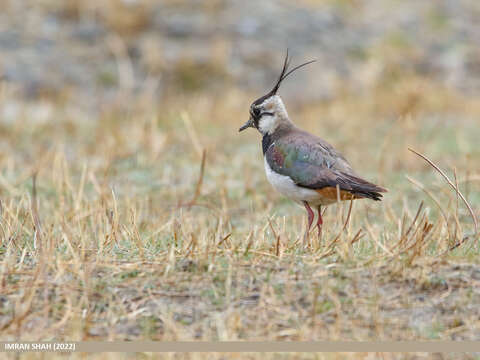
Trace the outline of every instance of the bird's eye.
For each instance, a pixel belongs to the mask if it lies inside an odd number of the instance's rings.
[[[252,115],[253,113],[254,117],[259,117],[260,115],[260,109],[258,108],[253,108],[252,111]]]

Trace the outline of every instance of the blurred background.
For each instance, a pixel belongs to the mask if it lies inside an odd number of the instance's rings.
[[[374,181],[385,181],[392,186],[410,188],[404,177],[407,171],[427,170],[426,166],[406,150],[410,145],[443,161],[443,167],[456,167],[462,176],[472,176],[478,171],[478,128],[480,80],[480,4],[473,0],[410,1],[384,0],[262,1],[215,0],[211,1],[182,0],[22,1],[5,0],[0,3],[0,122],[3,138],[0,156],[4,170],[4,183],[11,187],[22,186],[30,174],[51,161],[41,159],[57,152],[68,160],[73,176],[79,178],[83,162],[95,174],[101,173],[105,185],[129,183],[128,193],[134,197],[141,186],[176,187],[180,193],[192,186],[203,149],[208,149],[210,165],[211,202],[218,195],[219,181],[228,183],[228,194],[238,196],[234,187],[260,188],[266,192],[261,161],[253,161],[249,156],[261,159],[258,134],[236,132],[247,117],[250,103],[270,89],[278,75],[287,47],[293,58],[293,64],[317,58],[316,63],[296,73],[283,84],[280,92],[294,121],[331,142],[343,152],[355,167],[363,166],[363,173]],[[167,192],[169,202],[181,200]]]
[[[23,1],[3,0],[0,5],[0,74],[2,82],[17,87],[19,96],[29,99],[56,98],[89,110],[95,110],[115,99],[119,91],[134,96],[149,91],[156,99],[176,94],[207,92],[219,98],[227,88],[261,94],[270,87],[279,71],[287,46],[297,63],[314,58],[318,59],[317,64],[296,74],[281,91],[294,102],[328,101],[347,91],[358,94],[398,82],[400,78],[414,75],[435,81],[443,86],[470,94],[477,94],[480,90],[480,51],[478,47],[480,4],[473,0],[406,1],[392,0],[304,0],[293,3],[289,1],[183,0],[107,0],[61,1],[55,0]]]
[[[223,185],[232,199],[259,188],[270,200],[277,199],[264,180],[258,134],[252,131],[238,134],[237,129],[247,118],[250,103],[270,89],[280,70],[287,47],[295,65],[314,58],[318,61],[288,79],[280,90],[292,119],[301,126],[331,142],[344,153],[366,178],[384,183],[409,196],[412,185],[405,180],[405,174],[422,171],[422,177],[430,182],[428,166],[406,150],[411,146],[443,161],[442,166],[450,169],[457,168],[460,177],[474,176],[478,171],[478,128],[480,81],[480,3],[474,0],[404,1],[393,0],[253,1],[220,0],[206,1],[186,0],[4,1],[0,3],[0,131],[4,190],[26,185],[28,177],[40,168],[52,165],[52,153],[65,157],[75,182],[80,180],[83,166],[98,176],[100,185],[113,186],[133,197],[146,192],[170,204],[184,201],[181,194],[191,190],[197,175],[203,149],[207,149],[209,165],[203,194],[206,201],[215,202]],[[477,182],[468,180],[466,192],[470,192]],[[179,191],[162,193],[157,190],[173,187]]]
[[[287,47],[293,58],[293,64],[317,58],[316,63],[300,71],[282,85],[281,92],[293,119],[302,126],[323,137],[345,152],[355,167],[370,156],[374,161],[363,165],[367,173],[390,176],[389,181],[404,180],[402,170],[422,168],[406,149],[413,146],[446,160],[445,165],[470,171],[477,149],[480,81],[480,26],[480,4],[473,0],[406,1],[390,0],[354,0],[292,1],[179,0],[25,1],[3,0],[0,4],[0,68],[1,94],[0,121],[3,131],[3,157],[11,161],[6,175],[19,184],[24,180],[12,170],[15,165],[35,164],[42,154],[60,146],[73,166],[91,158],[94,164],[104,169],[106,179],[117,158],[140,160],[147,167],[162,159],[173,164],[172,173],[180,174],[178,151],[196,163],[202,148],[208,148],[213,160],[222,154],[240,169],[246,159],[231,154],[246,153],[260,155],[257,135],[235,132],[247,117],[250,103],[269,89],[278,75]],[[193,175],[188,172],[175,179],[164,178],[163,185],[180,184],[191,185]]]

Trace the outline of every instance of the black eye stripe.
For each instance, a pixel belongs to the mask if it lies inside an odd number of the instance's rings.
[[[256,123],[263,115],[273,116],[275,114],[272,112],[264,111],[262,112],[260,108],[252,107],[250,109],[250,114]]]

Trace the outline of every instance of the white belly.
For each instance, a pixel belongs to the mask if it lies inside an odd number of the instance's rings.
[[[270,167],[265,157],[264,159],[264,163],[266,174],[268,180],[275,189],[283,195],[295,201],[299,202],[306,201],[312,205],[325,205],[332,202],[330,201],[321,201],[327,199],[322,199],[321,195],[317,192],[313,190],[297,186],[290,177],[283,175],[278,174],[274,172]]]

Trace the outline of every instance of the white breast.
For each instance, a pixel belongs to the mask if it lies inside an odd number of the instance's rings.
[[[264,158],[264,163],[266,174],[268,180],[275,189],[283,195],[295,201],[301,202],[306,201],[314,205],[323,203],[320,194],[313,190],[297,186],[290,177],[283,175],[278,174],[273,171],[270,167],[265,157]]]

